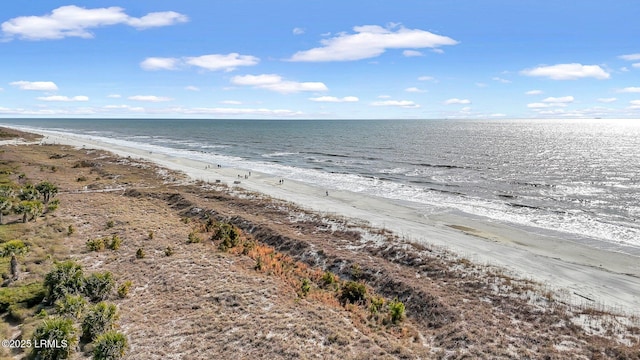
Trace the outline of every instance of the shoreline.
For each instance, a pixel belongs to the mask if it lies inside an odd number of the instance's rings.
[[[108,151],[120,156],[140,158],[169,169],[183,172],[192,179],[214,183],[217,179],[231,187],[237,186],[296,204],[300,207],[325,214],[332,214],[365,221],[374,227],[388,229],[410,242],[435,245],[478,263],[500,267],[521,278],[537,281],[564,295],[567,301],[573,304],[600,305],[633,314],[640,312],[640,265],[636,256],[592,248],[568,240],[536,234],[501,224],[450,214],[442,214],[426,217],[407,207],[380,199],[344,191],[333,191],[327,196],[324,189],[288,180],[280,185],[277,177],[252,171],[248,179],[243,178],[249,170],[226,168],[219,168],[206,162],[170,156],[78,137],[28,130],[46,137],[42,143],[56,143],[82,148],[94,148]]]

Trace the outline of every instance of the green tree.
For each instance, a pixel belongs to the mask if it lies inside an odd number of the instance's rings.
[[[65,297],[65,295],[74,295],[83,293],[85,282],[81,265],[78,264],[71,260],[56,263],[53,270],[46,275],[44,283],[45,287],[47,287],[49,296],[49,302],[53,303],[57,300]]]
[[[18,196],[19,199],[25,201],[30,201],[38,199],[40,195],[39,191],[35,188],[35,186],[31,184],[27,184],[22,189],[21,187],[20,192]]]
[[[53,197],[58,193],[58,189],[57,186],[47,181],[45,181],[40,183],[35,187],[38,192],[42,195],[44,204],[47,205],[52,197]]]
[[[104,302],[101,302],[90,308],[82,323],[82,341],[90,342],[97,338],[101,334],[114,329],[115,322],[118,318],[117,309],[115,305]]]
[[[73,323],[71,319],[57,318],[53,318],[42,321],[44,322],[36,328],[33,334],[33,341],[34,345],[32,354],[34,359],[50,359],[54,360],[61,359],[66,359],[71,356],[75,347],[77,340]],[[43,344],[43,346],[38,345]]]

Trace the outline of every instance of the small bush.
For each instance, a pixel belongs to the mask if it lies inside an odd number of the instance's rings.
[[[143,249],[141,248],[139,248],[136,252],[136,257],[137,259],[141,259],[145,258],[145,253]]]
[[[71,260],[62,262],[59,262],[54,265],[54,269],[45,276],[44,284],[48,291],[49,302],[52,303],[68,294],[73,295],[83,293],[85,282],[81,265],[78,264]]]
[[[172,256],[174,253],[175,252],[173,248],[169,246],[165,249],[165,255],[168,256]]]
[[[56,318],[51,319],[44,320],[42,324],[36,328],[33,334],[33,344],[39,344],[42,342],[53,343],[58,346],[34,346],[32,352],[33,358],[38,359],[66,359],[71,356],[75,347],[77,340],[72,319]]]
[[[362,283],[357,282],[353,281],[348,281],[342,286],[340,295],[340,299],[343,304],[350,303],[358,303],[364,301],[367,293],[366,286]]]
[[[33,315],[33,310],[27,307],[24,303],[12,304],[14,305],[9,306],[8,311],[8,319],[11,320],[22,323],[24,320]]]
[[[380,297],[373,297],[370,299],[370,303],[369,310],[372,315],[375,315],[379,313],[384,305],[384,298]]]
[[[97,239],[91,239],[86,242],[86,245],[89,251],[97,251],[95,252],[103,251],[105,248],[105,242],[103,238],[99,238]]]
[[[77,178],[77,182],[83,182],[88,180],[86,176],[81,176]]]
[[[108,222],[107,220],[106,227],[109,228],[113,228],[115,226],[115,222],[113,220],[109,220]]]
[[[154,231],[149,231],[148,234],[148,238],[149,240],[153,240],[154,238]]]
[[[119,332],[113,331],[109,331],[97,337],[94,342],[95,346],[93,352],[93,360],[115,360],[120,359],[123,357],[128,346],[128,342],[126,336]]]
[[[26,254],[29,249],[27,245],[21,240],[10,240],[0,245],[0,256],[4,257],[8,257],[13,254],[18,255]]]
[[[95,302],[105,300],[115,285],[115,281],[112,274],[109,271],[101,273],[94,273],[89,276],[85,279],[85,289],[84,293],[91,301]]]
[[[308,278],[304,278],[302,281],[301,288],[302,296],[307,296],[311,289],[311,283],[309,279]]]
[[[111,239],[108,246],[109,249],[114,251],[119,249],[122,243],[122,239],[116,234],[114,234]]]
[[[69,236],[75,233],[75,229],[73,225],[69,225],[67,231],[67,235]]]
[[[104,302],[101,302],[90,308],[82,323],[82,336],[81,340],[88,343],[94,340],[99,335],[113,329],[115,322],[118,318],[117,309],[115,305]]]
[[[77,319],[81,318],[86,309],[87,303],[83,296],[77,295],[65,295],[64,299],[59,299],[55,304],[56,311],[60,316],[72,318]]]
[[[240,235],[239,230],[230,224],[224,223],[218,223],[216,226],[216,230],[212,238],[213,241],[221,241],[219,246],[219,250],[225,251],[238,245],[240,241]]]
[[[127,280],[119,286],[117,291],[120,298],[126,298],[132,285],[132,281],[128,280]]]
[[[251,240],[243,243],[243,247],[242,254],[244,255],[248,255],[251,250],[255,249],[257,245],[255,241]]]
[[[322,281],[324,285],[329,286],[334,284],[337,282],[336,275],[329,271],[326,271],[323,275],[322,277]]]
[[[363,274],[362,269],[359,264],[355,263],[351,265],[351,275],[354,280],[358,280],[361,279]]]
[[[389,315],[390,319],[393,324],[396,324],[403,320],[405,316],[405,305],[396,298],[395,300],[390,302],[388,306],[389,308]]]
[[[190,244],[194,243],[198,243],[202,242],[202,238],[195,233],[196,232],[190,232],[188,236],[188,238],[187,243]]]

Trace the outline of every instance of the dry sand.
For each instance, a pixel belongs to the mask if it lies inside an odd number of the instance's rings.
[[[121,156],[144,159],[167,168],[183,172],[194,179],[210,182],[219,181],[231,186],[237,186],[295,203],[305,209],[367,221],[373,226],[387,229],[410,241],[440,246],[476,262],[499,266],[516,276],[541,282],[573,304],[597,305],[631,314],[640,314],[640,259],[634,256],[595,249],[559,238],[544,236],[495,223],[453,215],[440,215],[429,218],[421,215],[412,209],[385,200],[345,191],[333,191],[327,197],[324,189],[285,179],[283,184],[279,184],[279,178],[253,171],[248,179],[243,178],[252,169],[219,168],[214,164],[150,152],[70,135],[61,135],[40,130],[44,142],[107,150]]]

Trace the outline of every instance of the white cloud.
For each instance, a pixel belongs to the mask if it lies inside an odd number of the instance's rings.
[[[150,13],[140,18],[129,17],[126,22],[126,24],[134,27],[140,29],[144,29],[153,27],[157,27],[168,26],[173,25],[177,23],[183,23],[189,21],[188,17],[182,14],[176,12],[170,11],[165,12],[158,12]]]
[[[543,100],[542,101],[542,102],[549,103],[570,103],[574,101],[575,100],[573,96],[566,96],[562,97],[548,97]]]
[[[242,103],[241,101],[231,100],[224,100],[219,102],[222,104],[233,105],[241,105]]]
[[[538,95],[543,94],[543,91],[539,90],[531,90],[524,93],[527,95]]]
[[[380,95],[378,96],[377,97],[377,98],[384,99],[389,99],[392,97],[388,95]]]
[[[406,57],[417,57],[424,56],[424,54],[422,52],[414,50],[404,50],[402,54]]]
[[[213,71],[218,71],[223,70],[227,72],[235,70],[238,66],[251,66],[255,65],[259,62],[259,58],[249,55],[241,55],[237,53],[224,54],[211,54],[194,57],[170,58],[150,57],[141,62],[140,65],[144,70],[176,70],[182,66],[194,66]]]
[[[130,100],[138,101],[151,102],[164,102],[173,100],[172,98],[159,96],[149,95],[137,95],[135,96],[131,96],[127,98]]]
[[[328,89],[324,83],[320,82],[299,82],[283,80],[281,76],[274,74],[263,74],[259,75],[252,75],[236,76],[231,79],[231,82],[236,85],[252,86],[282,93],[294,93],[304,91],[327,91]]]
[[[109,98],[119,98],[123,97],[119,94],[110,94],[106,96]]]
[[[195,86],[194,86],[191,85],[187,86],[183,89],[190,91],[200,91],[200,88],[199,88]]]
[[[297,27],[293,29],[292,32],[295,35],[301,35],[305,33],[305,30],[302,28]]]
[[[417,78],[419,79],[417,80],[422,81],[431,81],[435,82],[437,81],[434,77],[430,76],[421,76]]]
[[[447,100],[443,103],[446,105],[457,104],[471,104],[471,101],[467,99],[464,99],[452,98]]]
[[[633,100],[629,102],[630,104],[629,109],[640,109],[640,100]]]
[[[489,86],[485,83],[477,82],[475,84],[477,87],[484,88]]]
[[[584,65],[577,63],[572,63],[568,64],[560,64],[549,66],[542,66],[531,69],[522,70],[520,73],[527,76],[531,76],[546,77],[555,80],[572,80],[591,77],[598,79],[606,79],[610,78],[610,74],[597,65]]]
[[[241,55],[237,53],[231,53],[226,55],[216,54],[206,55],[195,57],[188,57],[184,59],[185,63],[191,65],[214,71],[222,70],[227,71],[231,71],[240,66],[251,66],[255,65],[260,61],[257,57],[246,55]]]
[[[140,18],[131,17],[125,13],[123,8],[115,7],[87,9],[73,5],[56,8],[49,14],[41,16],[25,16],[13,18],[3,23],[1,27],[5,37],[10,39],[15,37],[30,40],[61,39],[67,37],[94,38],[89,29],[119,24],[124,24],[140,29],[153,27],[166,26],[188,21],[188,17],[173,11],[150,13]]]
[[[544,108],[547,108],[551,106],[550,104],[544,103],[530,103],[526,105],[528,106],[526,107],[534,109]]]
[[[433,52],[439,54],[443,54],[444,52],[444,50],[439,48],[435,48],[430,50]]]
[[[493,77],[492,80],[497,81],[503,83],[511,83],[512,81],[502,78],[498,77]]]
[[[603,103],[611,103],[617,101],[617,98],[598,98],[597,101]]]
[[[634,63],[633,62],[632,67],[636,68],[640,68],[640,63]]]
[[[353,96],[348,96],[341,98],[336,97],[332,96],[321,96],[319,97],[309,98],[309,100],[317,102],[331,102],[335,103],[350,102],[358,102],[360,98]]]
[[[334,37],[321,40],[322,46],[308,50],[295,53],[289,60],[293,61],[310,62],[339,61],[351,61],[377,57],[389,49],[407,49],[434,48],[445,45],[456,45],[457,41],[445,36],[437,35],[427,31],[416,29],[408,29],[400,26],[395,30],[395,25],[390,28],[385,28],[375,25],[354,26],[354,34],[341,33]]]
[[[631,54],[623,55],[619,56],[619,58],[624,60],[631,61],[640,60],[640,53],[635,53],[637,54]]]
[[[413,102],[414,101],[402,100],[386,100],[384,101],[380,101],[372,102],[371,105],[374,106],[390,106],[406,108],[418,108],[421,106],[420,105]]]
[[[179,59],[174,58],[170,58],[150,57],[141,62],[140,65],[142,69],[150,71],[157,70],[173,70],[177,68],[179,61]]]
[[[27,81],[16,81],[9,84],[15,86],[22,90],[48,91],[54,91],[59,90],[57,86],[54,82],[46,81],[37,81],[33,82]]]
[[[625,87],[627,88],[619,89],[616,91],[619,93],[640,93],[640,87]]]
[[[491,117],[504,117],[507,115],[503,113],[494,113],[489,115]]]
[[[76,96],[69,98],[71,97],[65,96],[56,95],[54,96],[39,97],[36,99],[44,101],[61,102],[84,102],[89,100],[90,99],[86,96]]]
[[[426,91],[421,89],[420,89],[416,87],[411,87],[407,88],[403,91],[415,93],[421,93]]]

